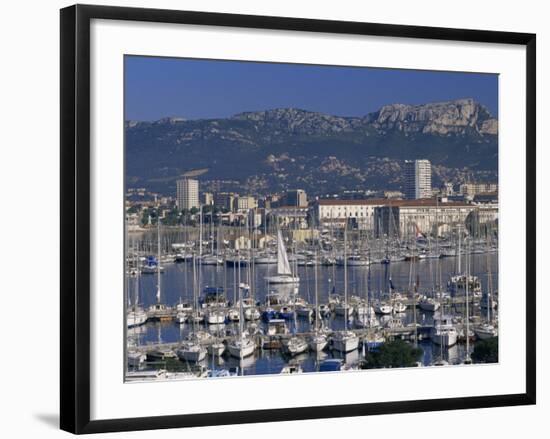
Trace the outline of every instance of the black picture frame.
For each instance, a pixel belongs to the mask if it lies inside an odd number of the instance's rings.
[[[535,404],[536,398],[536,179],[535,169],[536,149],[536,40],[535,34],[321,20],[118,7],[75,5],[61,10],[60,30],[61,146],[60,162],[61,168],[61,236],[60,365],[60,425],[62,429],[76,434],[276,421],[446,410]],[[216,413],[187,414],[123,419],[90,420],[90,409],[90,150],[90,23],[92,19],[119,20],[298,31],[471,42],[512,44],[526,47],[526,156],[527,162],[526,225],[526,358],[525,393],[503,395],[373,403]]]

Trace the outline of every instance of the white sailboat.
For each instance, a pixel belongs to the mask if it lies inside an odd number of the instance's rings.
[[[199,362],[205,359],[207,354],[207,351],[197,340],[191,339],[185,341],[181,344],[180,348],[176,350],[176,354],[180,360],[190,362]]]
[[[293,276],[290,266],[286,249],[283,240],[282,235],[280,230],[278,230],[277,241],[277,274],[272,276],[266,276],[265,279],[268,283],[273,284],[286,284],[299,283],[300,279],[298,276]]]
[[[196,261],[195,253],[193,255],[193,307],[195,310],[190,318],[193,325],[192,332],[188,339],[184,341],[176,351],[176,355],[180,360],[190,362],[199,362],[205,359],[207,352],[206,348],[201,343],[201,339],[197,333],[197,324],[199,320],[199,315],[204,315],[198,311],[197,292],[198,285]]]
[[[320,331],[321,316],[318,301],[318,269],[317,264],[314,269],[315,295],[315,309],[314,307],[316,313],[314,318],[315,320],[315,328],[313,333],[309,340],[309,346],[312,351],[317,353],[323,351],[327,345],[328,341],[326,335]]]
[[[146,312],[139,304],[139,275],[140,277],[139,268],[135,274],[134,294],[134,298],[133,302],[127,311],[127,327],[129,328],[139,326],[143,324],[147,321],[148,317]]]
[[[344,311],[344,330],[335,332],[335,333],[332,337],[332,348],[337,351],[343,353],[351,352],[358,349],[359,339],[357,335],[353,332],[348,330],[348,314]],[[347,289],[347,264],[345,261],[344,266],[344,308],[347,309],[347,298],[348,294]],[[347,242],[347,232],[345,229],[344,234],[344,253],[346,252]]]
[[[493,321],[493,315],[491,306],[485,306],[486,316],[486,321],[478,325],[474,328],[474,332],[478,339],[484,340],[498,336],[498,330]],[[490,264],[490,254],[488,251],[487,256],[487,290],[486,299],[487,303],[492,303],[492,278]]]
[[[244,334],[244,318],[243,305],[242,288],[239,288],[239,333],[237,337],[236,337],[227,344],[227,348],[231,356],[242,360],[243,359],[250,356],[254,353],[256,346],[254,341],[249,337]]]

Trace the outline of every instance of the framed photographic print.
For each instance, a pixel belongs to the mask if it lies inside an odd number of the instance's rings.
[[[192,12],[77,5],[61,10],[61,428],[74,433],[84,433],[535,404],[535,34]]]

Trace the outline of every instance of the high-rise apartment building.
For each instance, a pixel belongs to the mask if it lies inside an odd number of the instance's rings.
[[[433,194],[432,192],[431,177],[431,164],[429,160],[416,160],[412,161],[405,161],[404,171],[405,175],[405,184],[404,191],[406,199],[418,199],[431,198]]]
[[[185,178],[177,181],[177,206],[180,210],[196,208],[200,208],[199,195],[199,184],[198,180]]]

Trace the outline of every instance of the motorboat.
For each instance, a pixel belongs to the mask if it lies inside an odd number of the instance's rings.
[[[133,306],[128,310],[127,315],[127,327],[129,328],[142,325],[147,321],[148,317],[147,312],[142,308],[137,306]]]
[[[454,346],[458,340],[458,332],[454,325],[450,316],[441,315],[434,318],[434,325],[430,331],[430,338],[434,344],[440,345],[446,347]]]

